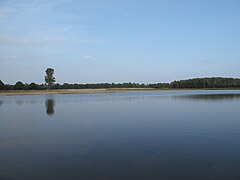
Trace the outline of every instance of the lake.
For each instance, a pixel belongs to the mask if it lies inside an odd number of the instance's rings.
[[[75,180],[101,179],[112,180],[151,180],[168,180],[191,179],[198,180],[211,179],[222,180],[240,180],[240,90],[197,90],[193,91],[189,90],[171,91],[114,93],[83,95],[43,95],[21,96],[0,96],[0,180],[60,180],[64,179]]]

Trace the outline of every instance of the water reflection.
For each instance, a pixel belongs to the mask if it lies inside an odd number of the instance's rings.
[[[54,114],[54,112],[55,100],[53,99],[46,99],[45,101],[46,113],[50,116]]]
[[[173,96],[174,99],[178,100],[182,100],[199,101],[215,101],[219,102],[220,101],[224,101],[228,100],[231,101],[235,100],[240,99],[240,94],[199,94],[197,95],[185,95],[177,96]]]
[[[16,102],[17,105],[23,105],[24,103],[25,102],[21,99],[17,99]]]
[[[217,91],[159,91],[161,92],[82,95],[52,95],[0,97],[1,104],[0,111],[0,179],[9,179],[13,180],[28,179],[60,180],[65,179],[112,179],[116,180],[125,179],[163,179],[167,180],[192,179],[240,179],[239,169],[240,165],[240,118],[240,90],[238,93]],[[22,100],[24,105],[18,106],[16,99]],[[204,101],[199,103],[194,101]],[[202,95],[207,93],[210,95]]]

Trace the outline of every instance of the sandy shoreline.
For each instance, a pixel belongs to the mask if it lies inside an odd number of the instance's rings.
[[[88,94],[107,93],[128,92],[145,92],[153,91],[180,90],[240,90],[240,89],[219,88],[207,89],[170,89],[164,88],[166,89],[145,88],[110,88],[108,89],[71,89],[45,90],[0,90],[0,96],[7,96],[26,95],[34,95],[61,94]]]
[[[88,94],[105,93],[109,93],[124,92],[149,91],[158,91],[161,89],[145,88],[113,88],[109,89],[70,89],[52,90],[8,90],[0,91],[0,96],[5,96],[24,95],[36,95],[53,94]]]

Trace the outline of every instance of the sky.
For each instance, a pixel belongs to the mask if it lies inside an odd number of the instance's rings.
[[[186,79],[198,77],[240,77],[240,0],[203,0],[199,1],[187,0],[59,0],[0,0],[0,80],[7,84],[15,84],[18,80],[27,83],[44,83],[45,70],[51,66],[55,71],[56,82],[61,83],[67,82],[71,83],[130,82],[147,83],[170,82],[174,80]]]

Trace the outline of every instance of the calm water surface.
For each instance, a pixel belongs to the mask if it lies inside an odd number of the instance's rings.
[[[240,180],[240,91],[175,91],[141,92],[83,95],[27,96],[0,96],[0,180],[60,180],[64,179],[75,180],[102,179],[111,180],[125,179],[135,180],[148,179],[165,180],[193,179]]]

